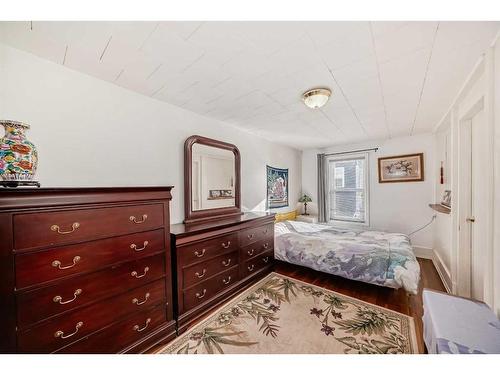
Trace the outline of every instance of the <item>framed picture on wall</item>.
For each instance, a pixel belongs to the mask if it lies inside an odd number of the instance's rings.
[[[378,158],[378,167],[379,183],[404,182],[424,181],[424,164],[423,153],[418,153],[416,154],[412,154],[386,157]]]
[[[441,202],[441,206],[442,205],[448,208],[451,208],[451,191],[449,190],[444,190],[443,195]]]
[[[288,206],[288,169],[283,169],[266,166],[267,170],[267,195],[266,206],[268,209],[279,208]]]

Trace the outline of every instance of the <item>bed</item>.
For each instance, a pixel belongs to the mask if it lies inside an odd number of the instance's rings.
[[[402,288],[412,294],[417,294],[420,277],[420,268],[411,246],[409,238],[405,234],[366,230],[343,229],[324,224],[315,224],[303,222],[286,220],[275,224],[275,258],[282,261],[303,266],[350,279],[397,289]]]

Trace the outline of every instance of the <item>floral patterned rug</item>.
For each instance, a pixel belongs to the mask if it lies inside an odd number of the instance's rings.
[[[384,308],[291,278],[276,273],[272,273],[265,278],[249,288],[156,353],[173,354],[250,354],[309,353],[354,354],[418,353],[413,318]]]

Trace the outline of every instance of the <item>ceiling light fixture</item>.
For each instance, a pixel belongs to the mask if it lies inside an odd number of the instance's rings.
[[[331,90],[324,88],[317,88],[306,91],[302,96],[302,99],[305,105],[310,108],[315,109],[321,108],[326,104],[328,100],[331,95]]]

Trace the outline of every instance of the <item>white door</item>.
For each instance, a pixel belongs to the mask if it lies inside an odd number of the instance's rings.
[[[484,300],[484,268],[485,254],[488,245],[487,238],[487,228],[486,226],[488,210],[487,204],[488,182],[485,176],[485,169],[492,167],[488,165],[488,140],[487,129],[485,121],[484,111],[480,110],[470,121],[471,132],[471,167],[470,192],[471,192],[469,221],[471,250],[471,297],[480,300]]]

